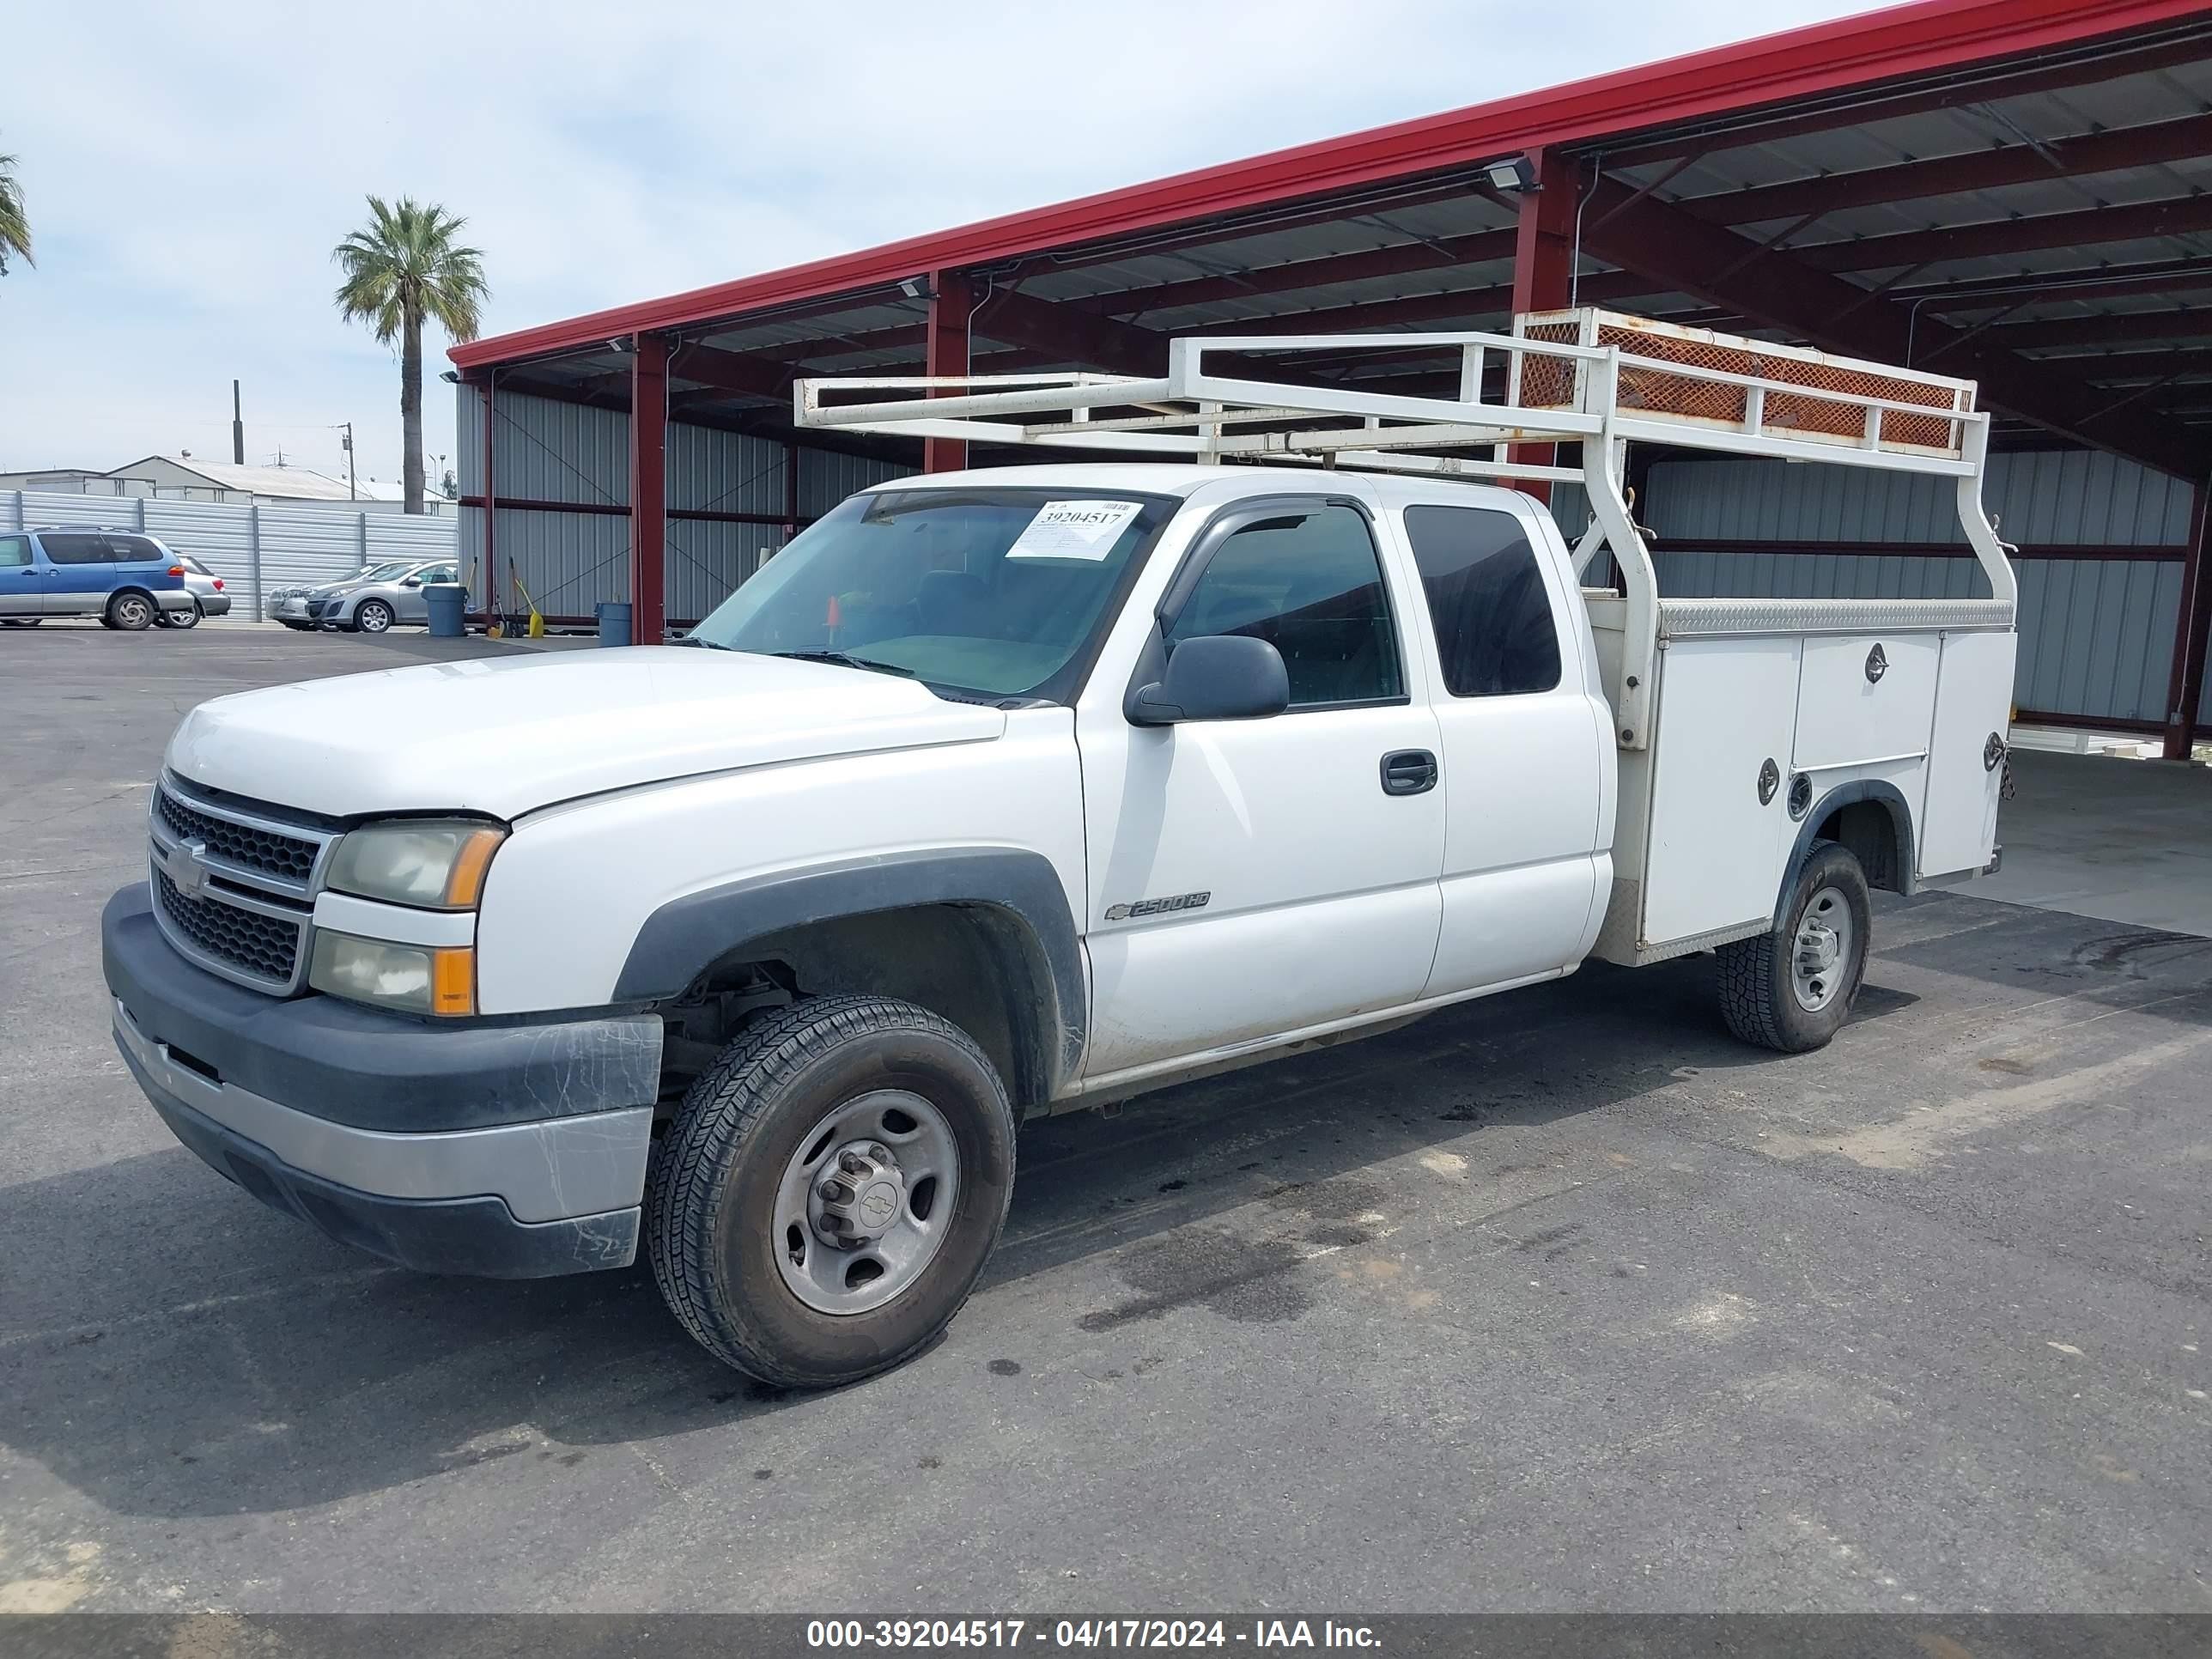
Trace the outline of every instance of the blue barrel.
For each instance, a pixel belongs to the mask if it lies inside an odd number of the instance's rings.
[[[466,588],[459,583],[433,583],[423,586],[422,592],[428,611],[428,634],[433,637],[459,638],[464,636]]]
[[[599,645],[602,647],[627,646],[632,644],[632,605],[628,602],[600,602],[596,607]]]

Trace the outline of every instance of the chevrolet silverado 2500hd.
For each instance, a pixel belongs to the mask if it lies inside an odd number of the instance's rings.
[[[977,1280],[1005,1218],[1023,1115],[1099,1103],[1571,972],[1589,954],[1630,965],[1715,949],[1723,1017],[1742,1038],[1789,1053],[1824,1044],[1848,1015],[1868,957],[1869,886],[1903,890],[1990,864],[2014,651],[2012,574],[1978,498],[1987,428],[1968,384],[1586,312],[1521,319],[1513,336],[1449,335],[1466,363],[1456,399],[1389,396],[1215,373],[1209,355],[1374,344],[1353,338],[1177,342],[1168,376],[805,383],[799,424],[1167,457],[914,477],[857,494],[810,528],[677,646],[422,665],[210,701],[177,729],[151,802],[149,880],[116,895],[103,920],[115,1036],[135,1078],[184,1144],[255,1195],[372,1253],[422,1269],[532,1276],[625,1266],[642,1247],[678,1318],[725,1361],[778,1384],[829,1385],[896,1364],[945,1327]],[[1652,441],[1948,478],[1988,594],[1965,601],[1663,599],[1620,481],[1626,444]],[[1590,529],[1571,547],[1545,507],[1498,477],[1583,489]],[[1579,465],[1506,447],[1578,444]]]

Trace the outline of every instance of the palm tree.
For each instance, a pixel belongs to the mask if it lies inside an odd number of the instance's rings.
[[[368,323],[381,343],[399,343],[404,447],[404,512],[419,514],[425,510],[422,419],[422,331],[425,317],[436,320],[455,342],[471,340],[479,331],[481,306],[489,296],[479,249],[456,246],[454,239],[466,222],[434,204],[423,206],[404,196],[392,206],[372,194],[367,198],[372,218],[368,228],[351,233],[334,249],[333,257],[345,272],[334,299],[344,319]]]
[[[26,264],[33,264],[32,238],[20,185],[14,176],[17,158],[12,155],[0,155],[0,276],[6,273],[9,254],[17,255]]]

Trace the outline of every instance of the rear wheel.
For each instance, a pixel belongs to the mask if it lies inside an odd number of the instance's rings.
[[[150,597],[137,592],[125,592],[114,595],[106,606],[104,619],[110,627],[129,631],[141,631],[153,625],[157,614],[156,607]]]
[[[690,1334],[724,1362],[777,1387],[827,1387],[858,1380],[908,1359],[941,1334],[972,1291],[1004,1222],[1014,1172],[1014,1115],[995,1068],[967,1034],[919,1006],[874,996],[802,1000],[747,1028],[695,1083],[659,1147],[647,1199],[647,1249],[663,1295]]]
[[[395,614],[392,607],[383,601],[370,599],[362,602],[356,611],[355,625],[360,631],[374,635],[387,631],[395,619]]]
[[[163,611],[159,618],[161,626],[178,629],[189,629],[197,626],[203,617],[197,600],[190,609],[179,611]]]
[[[1781,910],[1782,922],[1765,933],[1723,946],[1718,952],[1720,1001],[1724,1019],[1734,1035],[1747,1042],[1787,1053],[1806,1052],[1825,1046],[1845,1021],[1862,983],[1870,938],[1870,906],[1865,875],[1855,855],[1834,842],[1816,841]]]
[[[39,617],[0,618],[0,626],[13,627],[37,627],[42,619]]]

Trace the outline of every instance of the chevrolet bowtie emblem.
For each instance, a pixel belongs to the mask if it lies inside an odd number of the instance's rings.
[[[200,860],[206,848],[204,841],[190,840],[180,842],[168,850],[163,860],[165,872],[181,894],[188,897],[198,897],[209,880],[208,871]]]

